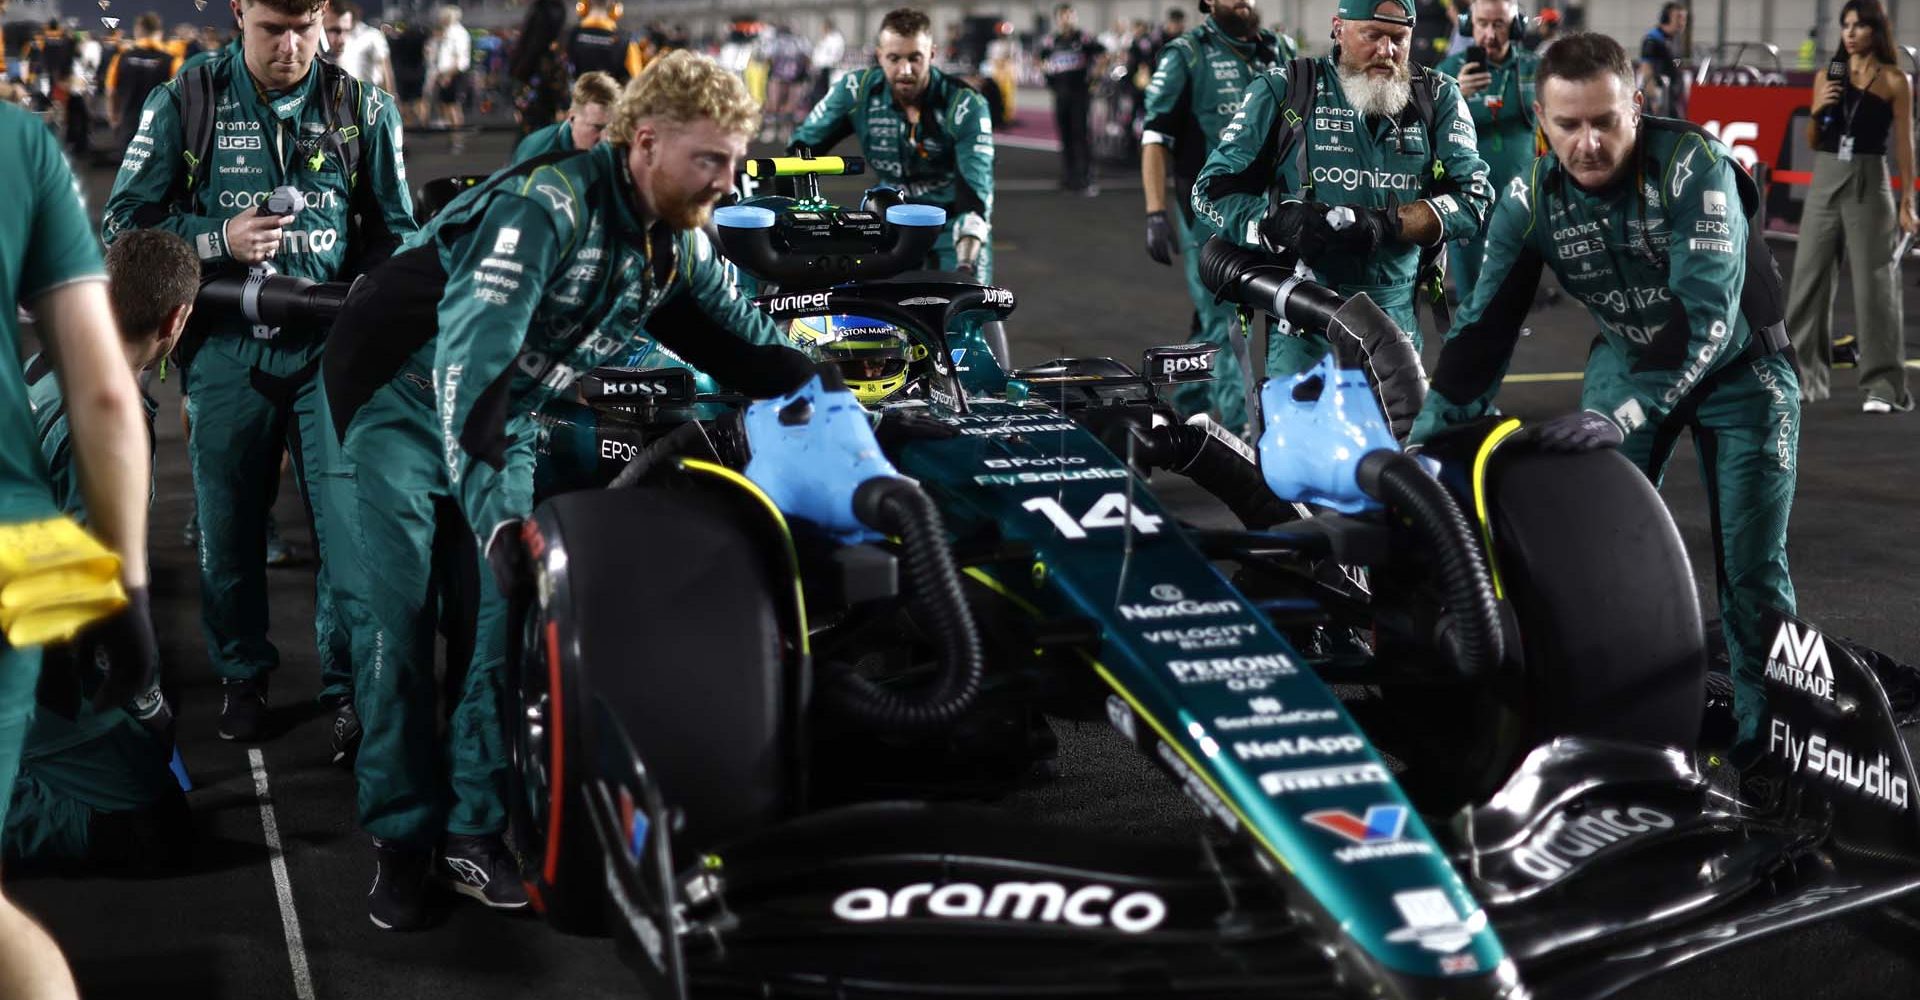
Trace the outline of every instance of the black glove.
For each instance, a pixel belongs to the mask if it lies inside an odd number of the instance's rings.
[[[1624,442],[1624,433],[1614,421],[1604,414],[1590,410],[1583,410],[1551,419],[1533,428],[1533,437],[1543,450],[1558,452],[1580,452],[1617,447]]]
[[[1335,245],[1362,255],[1370,255],[1401,241],[1402,223],[1396,208],[1354,208],[1356,222],[1336,232]]]
[[[128,587],[128,605],[89,629],[88,640],[106,654],[108,674],[92,699],[93,706],[99,710],[122,706],[151,690],[159,674],[159,654],[150,611],[149,593],[147,587]]]
[[[1152,259],[1161,264],[1171,266],[1171,256],[1179,252],[1166,211],[1161,210],[1146,213],[1146,251]]]
[[[1260,223],[1260,235],[1273,249],[1293,251],[1301,260],[1311,264],[1324,257],[1326,251],[1339,238],[1326,219],[1328,206],[1315,202],[1290,201],[1283,204]]]
[[[902,448],[912,442],[931,440],[944,440],[959,436],[957,429],[925,413],[902,408],[884,410],[874,428],[874,435],[883,452],[890,460],[894,460]]]

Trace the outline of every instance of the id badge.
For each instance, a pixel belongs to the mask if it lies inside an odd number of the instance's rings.
[[[1837,155],[1839,162],[1849,162],[1853,159],[1854,153],[1855,138],[1851,136],[1842,136],[1839,141]]]

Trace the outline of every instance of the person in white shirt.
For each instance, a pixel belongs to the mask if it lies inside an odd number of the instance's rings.
[[[813,92],[809,101],[809,107],[823,99],[840,72],[838,67],[845,55],[846,45],[845,39],[831,20],[824,22],[821,35],[814,45],[810,58],[815,78]]]
[[[440,6],[437,15],[437,28],[427,45],[426,57],[440,111],[451,132],[449,153],[458,154],[464,152],[464,105],[468,96],[472,55],[471,36],[461,22],[461,11],[457,6]]]
[[[394,92],[395,86],[388,45],[384,34],[378,29],[363,22],[361,9],[357,3],[331,4],[325,21],[329,57],[357,80]]]

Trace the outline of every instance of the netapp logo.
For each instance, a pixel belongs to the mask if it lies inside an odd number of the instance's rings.
[[[1332,736],[1304,736],[1259,742],[1235,742],[1234,747],[1235,753],[1242,761],[1277,759],[1305,756],[1331,756],[1359,752],[1365,745],[1361,737],[1350,735]]]
[[[1263,791],[1272,796],[1301,792],[1317,791],[1359,786],[1389,784],[1391,779],[1384,766],[1377,763],[1364,763],[1311,769],[1270,772],[1259,778]]]
[[[1657,810],[1642,806],[1632,806],[1623,810],[1611,808],[1590,812],[1550,827],[1513,851],[1513,860],[1516,867],[1544,883],[1552,883],[1572,870],[1577,859],[1585,858],[1608,846],[1651,831],[1669,829],[1676,825],[1673,818]]]
[[[778,313],[800,311],[814,311],[826,309],[831,298],[831,292],[813,292],[775,296],[767,306],[769,312]]]
[[[1109,925],[1124,933],[1141,935],[1163,924],[1167,914],[1167,904],[1154,893],[1138,891],[1118,896],[1112,887],[1095,883],[1070,892],[1057,882],[1006,882],[987,887],[969,883],[952,883],[937,887],[931,883],[910,884],[891,893],[875,888],[853,889],[837,897],[832,906],[834,915],[845,921],[862,923],[913,918],[915,905],[924,900],[924,916],[944,919],[1064,922],[1080,928],[1099,928]]]
[[[1811,628],[1802,631],[1792,622],[1782,622],[1768,655],[1765,671],[1766,677],[1830,702],[1834,697],[1834,676],[1827,648],[1820,633]]]

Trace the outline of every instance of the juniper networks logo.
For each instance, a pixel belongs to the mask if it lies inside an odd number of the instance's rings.
[[[1767,678],[1827,701],[1833,701],[1834,676],[1827,647],[1820,633],[1812,628],[1803,629],[1790,620],[1780,625],[1768,655],[1765,673]]]

